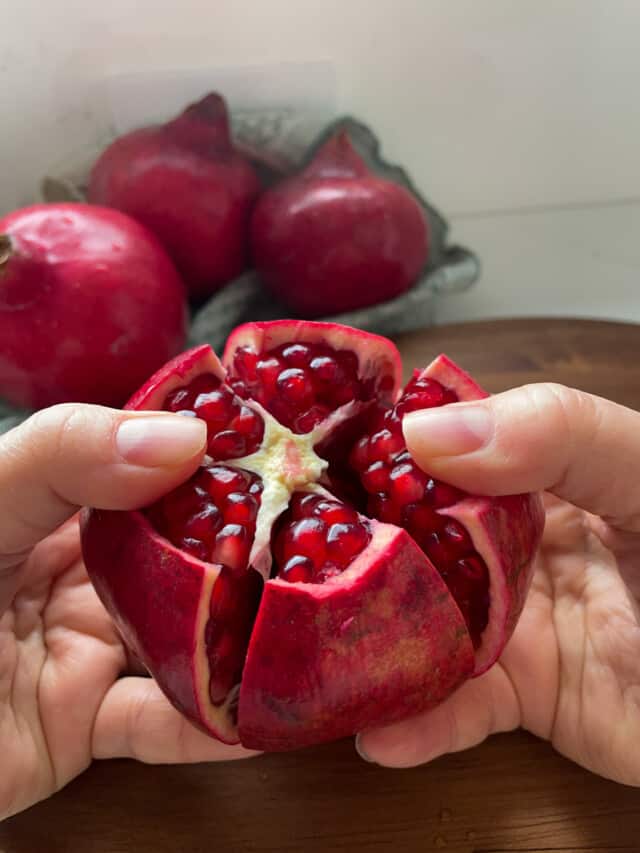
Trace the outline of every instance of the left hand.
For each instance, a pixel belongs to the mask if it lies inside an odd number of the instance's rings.
[[[206,424],[172,414],[122,412],[94,406],[63,405],[44,410],[0,438],[0,755],[0,820],[52,794],[84,770],[93,758],[132,757],[146,762],[163,763],[222,760],[251,755],[245,749],[223,745],[193,727],[170,704],[152,679],[131,675],[132,664],[114,626],[90,584],[81,557],[76,509],[83,505],[124,510],[145,506],[189,477],[201,461],[206,443]]]

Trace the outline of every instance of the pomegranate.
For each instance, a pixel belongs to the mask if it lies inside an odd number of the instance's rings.
[[[426,264],[428,255],[428,233],[426,220],[420,204],[406,188],[371,173],[352,145],[346,132],[342,131],[327,140],[304,171],[265,192],[256,205],[251,223],[251,245],[256,268],[267,287],[291,309],[302,317],[317,317],[335,314],[390,300],[408,290],[416,281]]]
[[[221,95],[209,94],[166,124],[139,129],[118,138],[103,152],[92,169],[88,187],[88,197],[91,202],[117,208],[133,216],[156,234],[171,256],[187,285],[191,297],[198,300],[204,299],[243,271],[248,263],[248,226],[251,209],[260,189],[259,180],[249,161],[235,150],[231,142],[226,104]]]
[[[64,401],[81,401],[121,406],[146,377],[183,348],[186,332],[186,308],[184,287],[174,267],[155,237],[138,223],[117,211],[76,203],[34,205],[17,211],[0,220],[0,395],[20,407],[37,408]]]
[[[223,741],[266,750],[286,750],[350,735],[368,726],[392,721],[436,705],[465,680],[490,668],[509,639],[522,608],[543,523],[539,495],[490,498],[465,494],[419,470],[405,448],[400,425],[406,411],[485,396],[475,383],[443,355],[415,375],[402,392],[399,354],[387,339],[336,325],[294,321],[242,325],[230,336],[222,362],[204,345],[177,357],[147,382],[128,404],[133,409],[164,409],[205,419],[208,427],[208,455],[192,479],[141,512],[82,511],[82,542],[88,573],[125,639],[155,677],[171,701],[196,724]],[[350,470],[351,500],[338,497]]]

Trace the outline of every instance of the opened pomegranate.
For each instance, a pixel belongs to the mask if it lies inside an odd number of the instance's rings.
[[[428,230],[422,207],[406,188],[371,173],[352,145],[346,132],[339,132],[325,143],[305,170],[264,193],[256,205],[251,224],[251,242],[255,265],[267,287],[301,317],[316,317],[338,313],[389,300],[408,290],[416,281],[426,264],[428,253]]]
[[[258,178],[249,161],[236,151],[231,142],[225,101],[218,94],[209,94],[166,124],[139,129],[118,138],[106,149],[94,165],[90,176],[88,195],[90,201],[119,209],[133,216],[154,232],[170,254],[187,285],[191,296],[197,300],[205,298],[242,272],[248,263],[248,231],[251,208],[260,188]]]
[[[489,498],[467,495],[419,470],[404,447],[400,421],[407,411],[485,396],[478,386],[443,355],[400,391],[400,361],[395,347],[384,338],[329,324],[281,321],[240,326],[230,338],[221,364],[207,345],[189,351],[164,367],[128,403],[132,409],[166,409],[205,419],[209,428],[208,455],[194,477],[140,513],[85,510],[82,525],[83,550],[90,577],[124,637],[172,701],[191,720],[221,740],[260,749],[283,750],[334,739],[426,709],[441,701],[466,679],[491,667],[509,638],[523,606],[542,525],[542,506],[536,494]],[[340,499],[344,484],[350,478],[350,501]]]
[[[0,220],[0,396],[21,407],[37,408],[60,402],[75,401],[121,406],[146,377],[182,349],[186,334],[186,304],[184,287],[169,257],[153,235],[128,216],[113,210],[81,204],[44,204],[21,209]]]

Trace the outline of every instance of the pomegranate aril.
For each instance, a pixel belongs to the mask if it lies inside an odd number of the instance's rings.
[[[356,523],[358,520],[358,516],[355,510],[350,507],[336,501],[322,500],[313,507],[313,514],[321,519],[328,525],[339,523]]]
[[[290,344],[281,349],[281,355],[288,366],[304,368],[309,364],[311,357],[311,351],[309,347],[303,344]]]
[[[309,557],[317,568],[321,566],[325,559],[326,547],[326,525],[319,518],[304,518],[295,522],[284,531],[283,552],[286,558],[298,554]]]
[[[311,516],[314,509],[323,499],[321,496],[311,493],[297,492],[292,495],[290,503],[290,509],[293,520],[297,520]]]
[[[245,528],[238,524],[225,524],[217,535],[212,552],[211,561],[227,566],[233,571],[238,571],[247,568],[250,549],[249,537]]]
[[[189,384],[188,389],[191,393],[194,401],[199,394],[208,393],[215,390],[220,387],[222,381],[212,374],[202,374],[198,376]]]
[[[246,493],[232,493],[227,496],[223,505],[223,513],[225,522],[246,525],[253,525],[257,517],[258,509],[259,505],[257,499],[251,495]]]
[[[333,397],[337,406],[341,406],[359,399],[359,389],[357,383],[353,382],[343,382],[333,387]]]
[[[241,470],[223,466],[217,466],[213,465],[201,471],[200,481],[206,491],[214,500],[219,507],[225,497],[232,492],[238,492],[243,491],[248,487],[251,480],[251,475]]]
[[[368,504],[368,514],[373,517],[383,522],[396,525],[401,525],[401,507],[387,496],[383,494],[378,494],[370,497]]]
[[[378,460],[388,461],[394,454],[404,449],[404,440],[401,434],[393,432],[388,429],[383,429],[373,435],[369,442],[369,457],[371,461]]]
[[[342,368],[335,359],[329,356],[318,356],[311,360],[309,367],[314,383],[338,383],[344,381],[344,372]]]
[[[412,536],[420,540],[434,529],[438,529],[441,525],[442,521],[441,516],[437,515],[435,511],[422,503],[412,503],[403,507],[402,512],[402,522]]]
[[[223,519],[219,509],[214,503],[207,503],[202,510],[188,519],[184,526],[184,535],[191,538],[198,539],[210,544],[216,534],[223,524]]]
[[[280,576],[285,580],[289,582],[311,582],[313,578],[314,570],[313,562],[307,557],[300,555],[296,555],[287,561],[280,572]]]
[[[337,523],[330,526],[327,536],[327,558],[340,566],[345,567],[367,546],[371,536],[362,524],[342,523]]]
[[[209,557],[209,550],[205,543],[197,539],[189,537],[184,537],[178,544],[180,548],[189,554],[203,561],[208,561]]]
[[[214,459],[222,460],[241,457],[247,454],[247,445],[246,438],[238,432],[230,430],[224,430],[214,435],[208,442],[207,449],[208,455]]]
[[[234,601],[233,590],[233,586],[228,578],[224,569],[222,569],[215,582],[212,591],[210,601],[210,615],[212,619],[220,618],[225,613],[229,611]]]
[[[454,391],[449,389],[445,389],[442,402],[442,405],[458,402],[458,398]]]
[[[389,494],[392,499],[399,504],[402,505],[418,501],[423,497],[425,488],[427,481],[427,476],[411,463],[403,463],[394,467],[389,474]]]
[[[370,440],[368,436],[365,436],[356,443],[351,452],[349,460],[350,465],[357,471],[360,472],[364,470],[369,465],[370,459]]]
[[[464,494],[462,491],[451,485],[429,478],[425,487],[424,496],[427,503],[437,509],[448,507],[456,503],[461,500]]]
[[[336,354],[336,358],[344,371],[344,372],[352,377],[357,377],[359,369],[359,360],[356,354],[350,350],[339,350]]]
[[[286,401],[296,406],[305,408],[313,401],[313,387],[305,371],[298,368],[288,368],[279,373],[276,385],[278,391]]]
[[[164,404],[164,409],[173,412],[181,411],[189,408],[193,399],[191,392],[186,388],[178,388],[168,394]]]
[[[256,369],[259,383],[261,387],[260,398],[266,400],[276,393],[276,384],[279,376],[283,368],[283,366],[279,359],[273,357],[268,358],[261,358],[257,363]]]
[[[442,536],[448,551],[451,556],[450,558],[457,557],[472,553],[474,549],[471,538],[465,528],[458,522],[452,519],[446,521],[442,531]]]
[[[362,473],[361,478],[363,486],[370,494],[374,494],[384,492],[389,484],[389,478],[390,470],[387,464],[382,461],[377,461],[372,464]]]
[[[253,410],[246,406],[242,406],[239,412],[229,423],[229,429],[237,432],[249,439],[256,439],[261,440],[263,432],[264,426],[262,418]]]
[[[197,416],[203,419],[212,427],[217,426],[217,430],[222,429],[228,422],[233,415],[234,411],[234,395],[230,390],[222,388],[206,393],[200,393],[195,400],[193,408]]]
[[[246,381],[252,383],[257,379],[257,372],[258,354],[254,352],[247,347],[241,347],[236,352],[234,358],[234,369],[241,378]]]
[[[311,431],[320,423],[328,417],[331,411],[328,407],[321,405],[314,405],[301,415],[294,419],[293,426],[293,431],[299,434],[303,434]]]

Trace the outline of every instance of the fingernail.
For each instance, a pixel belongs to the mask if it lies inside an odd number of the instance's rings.
[[[132,416],[121,423],[116,434],[116,446],[119,453],[127,463],[148,467],[160,467],[176,465],[188,461],[204,450],[206,439],[206,424],[201,419],[181,417],[177,415]]]
[[[355,748],[360,758],[369,763],[376,763],[368,755],[362,746],[362,735],[357,733],[355,740]]]
[[[417,411],[407,414],[403,420],[403,432],[409,449],[415,448],[421,456],[437,457],[461,455],[478,450],[489,442],[493,434],[493,421],[490,410],[485,405],[469,404],[454,404],[441,408]]]

